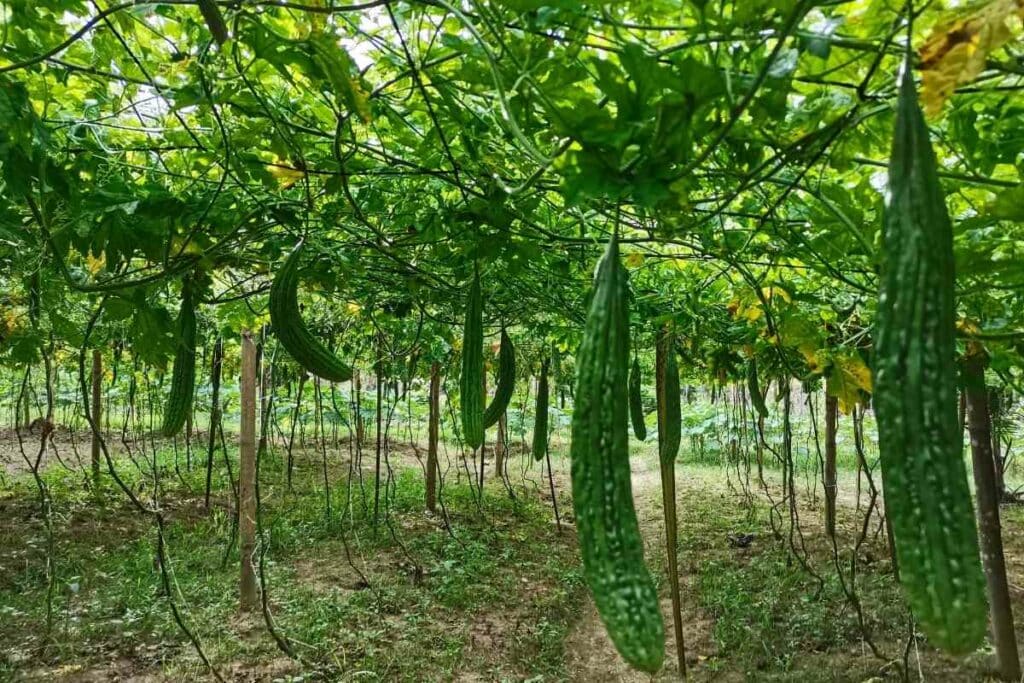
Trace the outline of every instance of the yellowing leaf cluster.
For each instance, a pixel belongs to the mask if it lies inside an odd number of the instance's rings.
[[[267,165],[267,170],[278,182],[279,186],[283,189],[289,188],[304,177],[304,172],[284,165],[284,162],[279,161],[276,163]]]
[[[86,263],[89,273],[94,276],[98,274],[105,266],[106,262],[105,251],[97,255],[93,255],[91,252],[86,255]]]
[[[858,353],[852,351],[839,354],[833,357],[831,370],[828,376],[827,388],[830,395],[838,399],[840,410],[847,414],[861,399],[861,392],[870,394],[873,386],[872,373]]]
[[[627,255],[625,261],[628,268],[632,269],[636,269],[642,266],[644,262],[644,255],[638,252],[634,252]]]
[[[757,322],[764,314],[761,298],[752,295],[735,297],[728,305],[728,309],[735,319],[744,319],[750,322]],[[761,297],[768,303],[777,297],[787,303],[792,303],[792,297],[786,290],[778,286],[770,286],[761,288]]]
[[[920,50],[922,74],[922,102],[929,116],[937,115],[958,86],[974,79],[984,71],[986,61],[991,53],[1006,44],[1020,29],[1020,20],[1024,18],[1024,0],[990,0],[957,19],[937,27]]]

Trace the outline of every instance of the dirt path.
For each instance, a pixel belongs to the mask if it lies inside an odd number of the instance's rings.
[[[666,630],[666,656],[664,668],[654,677],[631,669],[619,655],[610,640],[588,592],[583,615],[567,639],[567,657],[571,680],[582,682],[610,682],[645,683],[680,679],[672,617],[672,608],[667,582],[663,582],[661,606]],[[657,460],[650,458],[632,459],[632,484],[639,522],[645,543],[645,555],[650,566],[663,566],[664,540],[660,477]],[[693,588],[695,577],[689,572],[693,567],[684,562],[680,566],[683,607],[683,629],[691,680],[702,680],[706,673],[701,671],[701,662],[712,654],[713,643],[712,636],[713,621],[697,606]],[[677,471],[677,500],[687,500],[688,494],[704,492],[710,483],[701,478],[691,476],[680,467]],[[688,523],[685,508],[679,507],[681,529]]]

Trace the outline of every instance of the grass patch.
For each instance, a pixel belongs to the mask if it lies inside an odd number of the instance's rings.
[[[523,494],[513,500],[496,485],[479,501],[466,484],[446,484],[443,495],[452,533],[439,518],[423,513],[423,481],[418,471],[400,468],[382,496],[375,523],[372,487],[333,485],[328,501],[314,463],[305,463],[291,493],[274,476],[281,468],[270,460],[262,473],[263,520],[270,607],[279,630],[291,641],[299,661],[285,657],[270,638],[260,615],[237,615],[237,548],[228,549],[233,532],[230,489],[225,477],[217,477],[212,512],[202,512],[201,472],[174,473],[169,452],[157,456],[163,475],[162,506],[168,519],[166,538],[172,564],[176,599],[211,660],[228,677],[250,674],[272,678],[303,675],[331,679],[366,670],[388,680],[437,680],[471,673],[488,680],[537,676],[564,678],[564,640],[584,591],[573,544],[555,530],[549,510]],[[126,505],[122,494],[106,488],[97,496],[83,492],[79,476],[53,469],[45,475],[53,498],[57,547],[52,644],[40,650],[46,620],[45,537],[31,483],[20,479],[0,504],[0,636],[0,677],[60,672],[107,672],[158,673],[176,680],[202,675],[202,665],[173,620],[158,577],[153,526]],[[148,478],[123,466],[130,486],[145,492]]]

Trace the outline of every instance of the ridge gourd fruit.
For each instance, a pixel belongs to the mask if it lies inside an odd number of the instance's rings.
[[[460,378],[460,412],[464,438],[468,446],[474,450],[482,444],[484,437],[483,348],[482,298],[479,277],[479,273],[475,271],[467,301],[462,350],[462,370]]]
[[[332,382],[344,382],[352,378],[352,369],[335,355],[309,331],[301,317],[297,296],[299,269],[303,244],[300,243],[289,256],[274,278],[270,291],[269,306],[272,327],[280,343],[296,362],[312,374]]]
[[[197,327],[195,305],[193,299],[191,282],[187,280],[182,285],[182,300],[178,320],[178,332],[177,347],[172,372],[171,387],[163,415],[162,432],[165,437],[175,436],[184,425],[191,410],[194,394]]]
[[[576,402],[572,423],[571,464],[572,493],[585,579],[610,638],[623,658],[634,668],[654,673],[663,664],[665,634],[656,588],[644,560],[643,547],[632,496],[628,444],[627,402],[623,392],[626,388],[629,365],[629,318],[626,273],[619,261],[618,239],[613,235],[597,271],[592,298],[578,354]]]
[[[889,192],[883,227],[883,261],[877,319],[875,399],[883,480],[903,590],[922,630],[935,645],[956,655],[974,650],[984,639],[987,620],[985,585],[980,563],[977,535],[962,451],[962,437],[958,423],[955,365],[954,261],[952,227],[938,178],[937,165],[908,64],[904,64],[889,171]]]
[[[483,424],[485,429],[490,427],[497,423],[501,416],[506,410],[511,400],[515,384],[515,352],[514,347],[506,331],[502,329],[499,353],[498,380],[494,396],[483,415]]]
[[[637,439],[642,441],[646,439],[647,433],[643,408],[641,391],[642,381],[640,364],[637,358],[634,358],[628,381],[629,404],[632,428]]]
[[[541,364],[541,369],[538,383],[535,407],[535,418],[532,445],[532,454],[536,461],[544,460],[547,450],[548,427],[549,385],[549,359],[544,359]]]

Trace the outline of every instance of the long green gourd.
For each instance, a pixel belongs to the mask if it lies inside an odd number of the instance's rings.
[[[628,418],[625,392],[629,367],[629,318],[626,273],[619,261],[619,243],[613,235],[597,271],[594,292],[577,358],[576,403],[572,420],[571,473],[574,507],[585,578],[610,637],[622,657],[633,667],[655,673],[663,664],[665,633],[656,588],[644,560],[643,547],[632,496],[628,444]]]
[[[483,418],[484,429],[489,428],[498,422],[501,416],[507,409],[513,394],[515,383],[515,351],[511,340],[504,329],[502,329],[499,353],[498,380],[494,396],[484,413]]]
[[[659,405],[659,454],[663,465],[671,465],[676,461],[681,443],[681,404],[679,374],[674,345],[674,336],[670,330],[664,330],[658,342],[659,365],[662,369],[663,375],[658,383],[660,388]]]
[[[303,244],[299,244],[292,252],[275,276],[270,291],[269,306],[272,328],[282,346],[301,366],[311,373],[332,382],[343,382],[352,378],[352,368],[339,359],[321,342],[312,335],[302,319],[298,303],[297,292],[299,281],[299,268]]]
[[[185,280],[182,287],[182,298],[178,320],[177,346],[172,372],[171,387],[163,415],[162,432],[164,436],[169,437],[176,435],[186,422],[192,407],[194,393],[197,325],[196,314],[191,281]]]
[[[955,366],[954,264],[952,227],[938,178],[937,164],[908,65],[904,65],[889,172],[889,195],[883,227],[884,256],[877,318],[875,399],[886,506],[889,513],[903,588],[921,629],[936,646],[955,654],[970,652],[983,641],[987,622],[986,598],[973,511],[962,453],[962,437],[958,423]]]
[[[478,272],[475,272],[468,294],[466,309],[462,350],[462,370],[460,378],[460,412],[464,438],[470,449],[476,449],[484,442],[484,424],[483,420],[484,404],[483,374],[484,370],[483,345],[482,297]]]
[[[548,438],[549,379],[549,359],[543,359],[541,366],[541,371],[539,376],[535,406],[534,429],[532,443],[532,454],[536,461],[543,460],[547,452]]]
[[[768,413],[767,407],[765,403],[764,396],[761,392],[757,366],[755,361],[752,357],[747,364],[747,384],[749,397],[754,408],[761,417],[767,417]]]
[[[641,394],[642,380],[640,364],[637,358],[634,358],[628,382],[629,403],[631,422],[635,437],[641,441],[646,439],[647,432]]]

